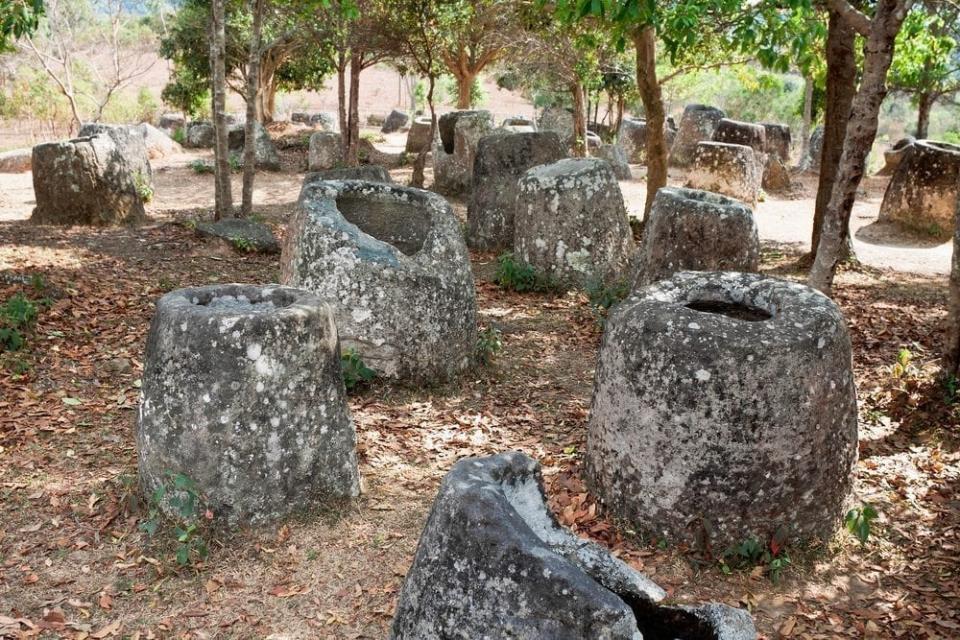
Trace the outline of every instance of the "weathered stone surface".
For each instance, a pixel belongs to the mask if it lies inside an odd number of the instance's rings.
[[[598,361],[587,439],[586,465],[588,482],[614,517],[626,520],[639,532],[673,541],[692,541],[706,533],[715,551],[747,539],[769,540],[778,530],[795,540],[830,539],[843,515],[857,456],[857,406],[851,366],[851,347],[843,315],[830,299],[803,285],[758,275],[729,272],[684,272],[633,293],[609,315]]]
[[[321,499],[357,496],[359,491],[355,433],[345,396],[336,328],[330,309],[311,293],[285,287],[229,284],[174,291],[160,298],[147,341],[137,435],[139,475],[144,491],[149,494],[172,474],[182,473],[193,480],[218,518],[231,524],[268,522],[298,510],[313,508]]]
[[[253,251],[265,253],[279,253],[280,247],[271,229],[265,224],[249,219],[228,218],[217,221],[199,223],[196,227],[197,234],[216,237],[226,240],[242,251]]]
[[[291,122],[308,125],[319,129],[323,131],[335,132],[339,130],[338,117],[332,113],[326,112],[295,112],[291,114]]]
[[[685,167],[692,163],[698,143],[712,140],[718,122],[725,117],[725,113],[717,108],[700,104],[690,104],[685,107],[674,142],[670,151],[670,164],[674,166]]]
[[[23,173],[31,170],[32,152],[31,148],[22,148],[0,153],[0,173]]]
[[[280,159],[275,146],[266,129],[258,122],[254,122],[255,138],[255,163],[257,168],[275,171],[280,170]],[[239,124],[230,127],[228,134],[228,143],[229,151],[237,156],[242,162],[245,142],[245,125]]]
[[[536,131],[537,126],[536,121],[532,118],[524,116],[511,116],[503,119],[500,126],[505,128],[514,127],[529,127]]]
[[[905,156],[912,151],[911,146],[917,141],[912,135],[899,140],[888,149],[884,151],[885,166],[875,175],[892,176]]]
[[[586,134],[587,145],[589,149],[593,150],[599,148],[603,143],[602,139],[596,132],[588,130]]]
[[[958,193],[960,186],[960,145],[924,140],[916,140],[902,159],[887,187],[879,214],[880,221],[897,223],[911,229],[945,239],[951,237],[955,227]]]
[[[688,176],[687,187],[714,192],[741,200],[753,208],[756,204],[761,186],[762,169],[756,159],[753,149],[744,145],[710,142],[700,142],[698,146]]]
[[[569,109],[557,107],[547,107],[542,112],[538,122],[538,131],[552,131],[558,134],[565,148],[570,148],[573,144],[574,120],[572,112]]]
[[[764,190],[770,193],[786,193],[790,191],[792,187],[792,183],[789,171],[779,158],[772,155],[769,155],[762,179],[762,186]]]
[[[389,173],[384,167],[376,165],[363,165],[356,167],[344,167],[309,173],[304,180],[304,184],[311,182],[337,180],[362,180],[385,183],[393,183],[392,179]]]
[[[604,160],[589,158],[571,158],[529,169],[519,180],[515,224],[514,251],[520,260],[531,265],[538,271],[566,284],[582,286],[599,280],[610,281],[622,275],[634,253],[635,249],[619,185],[609,163]]]
[[[518,181],[528,169],[538,165],[552,163],[565,157],[566,153],[558,135],[554,132],[534,132],[528,133],[487,135],[479,141],[473,167],[473,189],[467,210],[467,244],[474,248],[488,251],[512,248],[514,241],[514,219],[518,189]]]
[[[640,164],[646,164],[646,151],[647,125],[645,120],[625,117],[621,123],[617,139],[618,144],[625,150],[629,162]],[[665,125],[665,134],[667,149],[671,148],[675,141],[677,132],[668,121]]]
[[[748,613],[720,605],[696,607],[669,607],[656,604],[665,596],[664,590],[595,543],[578,538],[558,524],[546,504],[539,464],[521,453],[513,452],[485,458],[469,458],[458,462],[444,479],[419,542],[415,558],[402,588],[390,637],[394,640],[438,640],[450,638],[513,638],[529,640],[636,640],[642,638],[707,638],[721,640],[752,640],[757,636]]]
[[[341,144],[341,137],[340,133],[321,131],[311,135],[309,140],[308,157],[308,170],[313,171],[322,171],[332,169],[342,165],[343,159]]]
[[[375,146],[373,142],[365,138],[361,138],[358,142],[358,159],[360,163],[388,167],[399,167],[404,161],[402,153],[395,153],[382,151]]]
[[[103,226],[124,223],[138,223],[145,217],[143,203],[138,191],[136,174],[141,157],[130,157],[111,135],[100,134],[90,137],[79,138],[64,142],[45,143],[34,147],[32,153],[33,182],[36,204],[30,220],[40,224],[81,225]]]
[[[143,138],[148,157],[150,159],[157,159],[181,153],[183,152],[181,145],[175,141],[166,133],[162,130],[155,127],[148,123],[142,123],[131,128]]]
[[[470,365],[476,339],[476,305],[474,281],[460,226],[449,204],[440,196],[423,190],[363,181],[307,182],[301,191],[298,207],[288,227],[281,259],[282,282],[314,291],[332,305],[343,346],[355,349],[367,364],[381,375],[427,382],[452,378]]]
[[[632,179],[632,175],[625,150],[621,146],[613,144],[603,144],[595,150],[595,156],[605,160],[610,164],[618,180],[628,180]]]
[[[168,113],[165,113],[160,116],[158,123],[159,128],[171,134],[175,131],[184,127],[186,123],[186,120],[184,114],[180,112],[172,112]]]
[[[138,128],[127,125],[121,125],[97,123],[85,123],[79,130],[78,138],[105,135],[111,138],[124,156],[131,172],[137,179],[148,185],[152,185],[152,170],[144,136]]]
[[[821,159],[823,147],[825,128],[821,125],[816,127],[810,135],[809,144],[809,155],[807,159],[807,163],[809,168],[814,171],[819,171],[821,164]]]
[[[408,153],[419,153],[424,149],[430,147],[431,143],[430,135],[431,121],[430,117],[415,117],[408,132],[405,150]]]
[[[215,134],[213,124],[205,121],[194,121],[186,124],[184,141],[183,146],[189,148],[213,148],[215,143]]]
[[[757,228],[752,211],[741,202],[710,192],[678,188],[662,187],[656,194],[645,229],[634,288],[641,287],[667,278],[679,271],[727,271],[754,272],[758,270],[760,248]]]
[[[726,118],[722,118],[717,124],[714,132],[713,141],[729,144],[745,145],[752,148],[755,155],[766,155],[766,128],[760,124],[739,121]]]
[[[445,114],[439,118],[439,139],[435,140],[432,152],[434,176],[433,190],[444,194],[455,195],[468,193],[471,189],[474,160],[478,143],[480,139],[491,132],[493,128],[493,118],[489,111],[456,111]]]
[[[398,131],[407,126],[410,120],[410,116],[406,113],[402,111],[394,109],[386,118],[381,128],[381,132],[386,134]]]
[[[763,123],[766,143],[764,150],[767,154],[778,159],[786,167],[790,165],[790,158],[792,139],[791,131],[789,125],[773,123]]]

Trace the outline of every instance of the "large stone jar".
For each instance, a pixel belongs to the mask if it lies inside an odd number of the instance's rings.
[[[718,122],[726,116],[722,110],[711,106],[699,104],[691,104],[686,106],[680,121],[677,133],[670,151],[670,164],[674,166],[685,167],[692,162],[698,143],[712,139]]]
[[[663,187],[656,194],[646,226],[640,253],[635,287],[644,286],[666,278],[679,271],[731,271],[754,272],[758,270],[760,249],[757,228],[752,211],[742,202],[713,193],[690,189]]]
[[[752,148],[745,145],[714,142],[701,142],[697,146],[692,165],[688,174],[687,187],[713,192],[741,200],[752,208],[756,205],[762,185],[763,167]]]
[[[898,164],[888,185],[881,205],[879,217],[880,221],[897,223],[905,227],[945,240],[951,237],[955,226],[958,193],[960,182],[960,145],[918,139],[911,145]]]
[[[269,521],[296,511],[314,507],[323,499],[356,496],[359,491],[355,432],[345,397],[337,334],[330,309],[311,293],[286,287],[231,284],[176,290],[160,298],[147,340],[137,435],[139,473],[143,489],[150,494],[163,484],[169,491],[172,475],[181,474],[192,480],[218,518],[232,525]]]
[[[441,116],[438,121],[439,137],[433,141],[432,155],[434,175],[433,189],[441,194],[458,195],[469,193],[472,187],[472,180],[474,160],[479,140],[493,131],[493,118],[490,112],[485,110],[466,110],[447,113]]]
[[[296,211],[289,224],[281,257],[281,278],[284,283],[314,291],[332,306],[343,347],[353,349],[380,375],[426,382],[448,380],[469,367],[476,342],[476,302],[473,276],[460,225],[447,201],[428,191],[374,182],[348,180],[344,181],[308,181],[303,186]]]
[[[843,316],[833,301],[807,286],[754,274],[681,272],[669,280],[635,291],[609,316],[599,356],[588,429],[586,463],[589,484],[616,518],[622,518],[639,532],[673,541],[709,541],[717,551],[752,537],[764,542],[777,532],[793,540],[829,539],[839,524],[851,486],[857,454],[857,406],[851,364],[851,346]]]

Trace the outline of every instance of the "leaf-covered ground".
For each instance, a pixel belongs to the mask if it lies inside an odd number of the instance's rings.
[[[861,407],[861,441],[855,501],[873,503],[881,514],[865,547],[844,531],[818,549],[787,549],[791,563],[775,583],[764,565],[725,572],[718,561],[700,552],[631,538],[605,519],[578,476],[600,327],[584,296],[505,293],[493,284],[494,256],[473,256],[482,324],[500,328],[504,347],[492,366],[474,371],[457,384],[429,390],[374,384],[351,398],[358,436],[365,495],[354,503],[328,506],[273,527],[232,532],[203,531],[210,556],[178,568],[172,534],[163,529],[151,540],[138,527],[148,514],[136,491],[136,455],[133,436],[144,342],[155,299],[172,288],[216,282],[277,280],[278,258],[244,254],[196,235],[173,220],[196,212],[170,211],[140,229],[59,229],[14,222],[0,224],[0,302],[19,292],[43,304],[25,350],[5,356],[0,382],[0,636],[95,638],[261,638],[277,632],[296,638],[385,638],[399,589],[440,478],[458,458],[518,448],[541,460],[552,505],[563,523],[603,543],[664,586],[679,601],[716,600],[751,608],[764,638],[960,638],[960,523],[958,430],[960,411],[934,377],[947,289],[944,279],[852,269],[840,274],[836,295],[849,320]],[[790,278],[794,258],[770,246],[763,269]],[[279,234],[290,207],[278,206],[265,211]]]

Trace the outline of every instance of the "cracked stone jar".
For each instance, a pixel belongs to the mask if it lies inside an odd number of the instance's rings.
[[[448,380],[469,367],[476,342],[476,294],[470,261],[459,223],[445,199],[429,191],[374,182],[346,180],[309,182],[303,186],[297,208],[289,224],[281,257],[281,279],[283,283],[313,291],[332,306],[343,349],[353,349],[380,375],[423,382]]]
[[[160,298],[147,340],[137,431],[139,477],[147,495],[181,474],[192,480],[218,518],[231,525],[271,521],[326,499],[356,496],[359,492],[355,431],[346,402],[336,329],[330,309],[314,294],[286,287],[231,284],[176,290]]]
[[[829,539],[839,523],[850,491],[857,454],[857,405],[851,366],[851,346],[842,312],[829,298],[806,286],[756,274],[683,272],[652,286],[638,290],[613,310],[607,322],[597,365],[587,441],[586,463],[588,483],[614,516],[630,523],[635,530],[670,541],[709,542],[716,552],[753,536],[764,543],[777,533],[796,540]]]

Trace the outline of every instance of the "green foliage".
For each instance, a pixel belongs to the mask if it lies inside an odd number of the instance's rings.
[[[763,567],[764,571],[772,583],[778,583],[784,571],[790,566],[791,562],[785,543],[785,536],[782,531],[778,531],[765,546],[756,537],[750,537],[724,551],[719,560],[721,570],[725,573],[730,573],[734,570],[747,570],[758,566]]]
[[[148,517],[139,525],[139,529],[152,538],[159,534],[167,534],[175,544],[175,558],[178,565],[184,566],[190,563],[192,559],[203,560],[209,556],[208,544],[204,538],[205,523],[213,518],[212,514],[205,506],[205,502],[194,481],[186,475],[179,473],[167,472],[165,481],[158,485],[148,499]]]
[[[912,364],[913,356],[910,350],[903,348],[899,348],[895,363],[891,367],[892,376],[896,378],[903,378],[910,374],[914,373],[915,369]]]
[[[149,178],[140,172],[136,172],[133,177],[135,188],[138,195],[144,203],[149,203],[153,198],[154,194],[154,190],[150,183]]]
[[[200,174],[210,174],[214,173],[214,169],[213,165],[201,159],[195,159],[188,165],[195,173]]]
[[[373,380],[377,376],[376,371],[366,366],[359,354],[354,349],[350,348],[344,351],[341,355],[341,363],[345,387],[349,391],[359,388]]]
[[[30,34],[38,27],[40,17],[44,14],[44,5],[43,0],[0,0],[0,53],[12,48],[12,41]]]
[[[600,278],[589,280],[586,285],[586,291],[591,308],[596,312],[601,319],[605,317],[610,308],[621,301],[629,295],[630,291],[630,284],[627,280],[622,278],[610,283],[606,283]]]
[[[230,240],[235,249],[242,252],[252,252],[256,249],[254,245],[248,238],[239,236],[235,236]]]
[[[859,508],[852,509],[846,514],[844,523],[847,530],[857,537],[861,545],[865,545],[869,538],[872,532],[872,523],[879,515],[876,509],[870,504],[864,504]]]
[[[232,172],[236,173],[242,171],[243,167],[243,163],[241,155],[235,153],[231,153],[228,157],[228,163]]]
[[[549,292],[561,289],[560,284],[548,276],[539,273],[530,265],[516,259],[512,253],[504,253],[498,257],[498,265],[494,281],[504,289],[519,292]]]
[[[363,132],[359,135],[361,139],[371,143],[372,144],[383,143],[387,141],[383,134],[376,132]]]
[[[475,358],[477,362],[483,366],[489,366],[492,362],[495,355],[501,351],[503,347],[502,340],[502,333],[498,328],[491,326],[487,326],[480,330],[478,334],[475,351]]]
[[[915,95],[923,93],[941,94],[957,90],[960,86],[960,64],[957,58],[958,48],[956,26],[960,9],[945,3],[933,12],[926,6],[917,5],[908,14],[896,38],[895,55],[889,73],[888,80],[892,89]]]
[[[0,305],[0,351],[16,351],[21,349],[25,343],[24,333],[32,327],[36,320],[38,313],[37,306],[29,299],[19,292]]]
[[[185,144],[186,140],[186,133],[184,127],[181,127],[174,130],[171,137],[174,141],[181,145]]]

